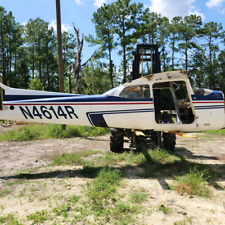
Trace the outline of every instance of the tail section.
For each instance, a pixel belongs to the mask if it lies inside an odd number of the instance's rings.
[[[37,99],[50,98],[65,97],[76,96],[78,95],[65,93],[52,92],[44,91],[28,90],[11,88],[1,83],[0,84],[0,88],[4,90],[5,92],[4,96],[4,101],[15,101],[22,100]],[[1,97],[2,98],[3,100],[3,97]]]

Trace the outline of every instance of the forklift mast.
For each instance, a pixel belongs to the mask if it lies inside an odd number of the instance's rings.
[[[160,65],[160,52],[158,52],[158,45],[143,44],[139,44],[138,46],[137,44],[136,50],[137,51],[133,52],[134,57],[133,64],[132,76],[132,80],[139,78],[142,76],[146,75],[148,74],[144,74],[144,65],[148,66],[147,71],[148,69],[147,73],[150,74],[157,73],[161,72]]]

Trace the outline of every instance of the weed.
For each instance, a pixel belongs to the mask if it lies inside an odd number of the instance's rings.
[[[0,216],[0,224],[15,225],[21,225],[23,224],[19,223],[17,219],[16,220],[13,214],[9,214],[6,216]]]
[[[136,190],[132,193],[130,197],[130,201],[133,203],[139,204],[147,199],[147,195],[144,189],[142,187],[140,190]]]
[[[71,209],[71,207],[69,203],[65,203],[53,209],[53,211],[56,215],[57,216],[61,216],[61,215],[66,218],[67,217],[69,212]]]
[[[181,221],[174,222],[174,225],[187,225],[187,223],[188,221],[188,225],[189,223],[191,225],[192,223],[192,217],[188,218],[190,217],[187,217],[187,221],[185,219],[184,219]]]
[[[83,157],[85,157],[99,153],[99,151],[89,150],[91,151],[85,151],[74,153],[68,154],[70,153],[65,153],[53,159],[53,165],[85,165],[89,164],[87,160],[83,159]]]
[[[81,197],[82,196],[75,195],[73,195],[69,197],[68,201],[73,204],[77,203]]]
[[[168,214],[169,212],[169,208],[162,204],[163,205],[160,205],[158,210],[163,212],[164,214]]]
[[[193,168],[195,169],[190,169],[189,173],[184,174],[181,176],[176,176],[175,179],[178,183],[175,187],[179,194],[187,193],[192,195],[196,195],[204,197],[210,197],[211,195],[210,190],[206,187],[205,183],[208,177],[208,173],[209,174],[207,170],[198,170],[198,168]]]
[[[37,211],[36,213],[28,215],[27,218],[29,220],[31,220],[35,223],[42,223],[48,220],[50,216],[49,215],[47,211],[48,210],[44,210],[40,211]]]
[[[91,209],[98,215],[102,214],[105,209],[105,205],[109,204],[110,199],[113,197],[119,184],[121,179],[121,175],[117,169],[113,170],[108,168],[109,169],[102,169],[99,173],[96,179],[90,184],[88,184],[87,195],[89,197],[91,205]]]
[[[11,191],[7,189],[2,189],[4,190],[0,190],[0,197],[6,196],[7,194],[11,193]]]
[[[173,154],[172,154],[167,151],[163,149],[158,148],[153,151],[149,151],[149,154],[153,162],[154,163],[158,163],[163,164],[172,163],[177,161],[181,161],[181,159],[177,156]]]

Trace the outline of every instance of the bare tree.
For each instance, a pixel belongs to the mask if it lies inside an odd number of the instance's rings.
[[[73,23],[73,26],[75,33],[77,41],[76,49],[77,49],[76,53],[74,53],[74,61],[69,67],[69,71],[73,70],[75,78],[76,86],[76,92],[80,91],[79,90],[79,88],[80,74],[79,76],[81,65],[81,59],[83,44],[84,38],[84,34],[82,34],[82,39],[80,40],[79,28],[78,30]]]
[[[91,56],[85,63],[81,64],[81,60],[83,45],[84,38],[84,34],[82,34],[82,38],[80,41],[80,36],[79,29],[77,29],[73,22],[73,26],[75,33],[77,41],[76,49],[77,49],[76,53],[74,53],[73,58],[74,56],[74,61],[69,67],[69,71],[72,71],[73,69],[76,85],[76,90],[77,94],[79,92],[79,88],[80,76],[81,67],[86,67],[88,63],[94,56],[96,52],[96,49],[94,52]]]

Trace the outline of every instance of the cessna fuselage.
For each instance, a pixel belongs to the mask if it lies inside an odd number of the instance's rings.
[[[0,111],[0,120],[9,120],[29,122],[63,124],[93,126],[108,127],[130,129],[163,131],[196,131],[220,129],[225,127],[224,100],[224,94],[220,91],[214,91],[203,89],[199,89],[193,92],[186,72],[180,71],[171,71],[142,77],[131,82],[122,85],[103,94],[90,96],[39,91],[16,89],[0,84],[0,87],[5,90],[5,100],[3,103],[3,110]]]

